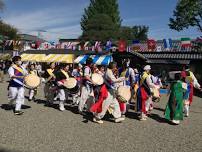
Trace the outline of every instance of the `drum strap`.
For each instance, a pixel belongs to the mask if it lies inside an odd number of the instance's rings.
[[[68,73],[63,70],[60,71],[67,77],[65,78],[69,78],[69,77]]]
[[[13,68],[20,72],[24,74],[24,72],[22,68],[17,66],[15,64],[11,66],[13,67]]]
[[[54,70],[52,69],[47,69],[48,74],[51,76],[55,75],[53,73]]]
[[[25,85],[20,81],[18,79],[14,79],[12,80],[19,84],[23,86]]]

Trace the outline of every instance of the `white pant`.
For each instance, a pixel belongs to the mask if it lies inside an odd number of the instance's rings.
[[[24,88],[22,87],[16,88],[18,87],[9,87],[8,98],[10,100],[10,104],[16,103],[14,104],[16,104],[15,109],[17,111],[21,110],[22,103],[23,105],[24,103]]]
[[[150,108],[151,103],[153,106],[152,97],[149,97],[146,101],[145,105],[146,107],[146,111],[148,112]]]
[[[73,104],[77,104],[78,105],[79,104],[81,99],[80,95],[80,91],[76,94],[72,95]]]
[[[65,101],[66,100],[66,96],[65,91],[64,89],[59,89],[58,92],[57,96],[60,100],[61,101]]]
[[[113,114],[114,118],[119,118],[121,117],[121,113],[120,109],[119,104],[115,96],[115,92],[114,94],[113,90],[109,90],[108,95],[108,97],[103,101],[102,106],[102,112],[94,115],[99,119],[102,119],[105,115],[108,109],[110,108],[114,109],[112,111],[112,116]]]
[[[34,96],[35,96],[37,91],[33,89],[30,89],[29,92],[29,99],[32,100]]]
[[[87,103],[87,109],[89,110],[92,104],[95,102],[93,89],[85,86],[82,87],[80,102],[79,101],[79,105],[78,108],[80,112],[82,112],[86,103]]]

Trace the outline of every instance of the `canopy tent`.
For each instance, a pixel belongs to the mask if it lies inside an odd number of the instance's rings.
[[[73,63],[74,57],[74,55],[72,54],[50,54],[46,56],[45,54],[22,54],[21,57],[22,57],[22,61],[40,62],[56,62],[69,63]]]
[[[44,54],[23,54],[21,55],[22,61],[25,61],[38,62],[44,62],[44,58],[47,56]]]
[[[85,64],[86,60],[90,57],[93,59],[93,63],[99,65],[108,65],[112,60],[112,56],[110,55],[80,55],[82,56],[78,56],[74,61],[74,63],[76,63]]]
[[[69,63],[73,63],[74,59],[74,55],[72,54],[50,54],[44,58],[44,62],[54,62]]]

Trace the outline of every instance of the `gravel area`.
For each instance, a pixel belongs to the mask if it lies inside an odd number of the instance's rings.
[[[92,122],[91,117],[84,117],[76,113],[76,107],[66,106],[67,111],[61,112],[56,107],[48,107],[44,106],[42,89],[40,88],[37,98],[40,99],[38,103],[30,102],[26,101],[26,106],[24,106],[24,115],[20,116],[15,116],[11,110],[6,110],[7,98],[7,83],[0,83],[0,106],[1,104],[0,113],[0,152],[137,152],[135,151],[145,152],[202,152],[202,139],[201,141],[202,133],[202,98],[195,97],[191,109],[191,113],[190,117],[184,119],[179,126],[174,126],[167,123],[163,118],[163,113],[168,97],[163,95],[160,102],[155,104],[155,108],[147,121],[141,122],[137,119],[137,114],[132,110],[130,110],[125,121],[122,123],[115,123],[111,121],[110,117],[105,118],[104,123],[100,125]]]

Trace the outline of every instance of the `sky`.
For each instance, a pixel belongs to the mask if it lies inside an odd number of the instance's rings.
[[[37,35],[47,40],[56,41],[60,38],[78,38],[82,33],[80,25],[80,21],[85,8],[89,5],[89,0],[3,0],[6,6],[3,12],[0,12],[0,16],[5,22],[10,24],[16,27],[22,33]],[[122,25],[129,26],[140,25],[144,25],[149,26],[149,38],[159,39],[170,38],[174,39],[178,39],[182,37],[190,37],[194,38],[202,35],[197,28],[190,28],[185,30],[181,32],[170,30],[168,26],[169,20],[172,16],[178,0],[118,0],[119,4],[120,14],[122,21]]]

